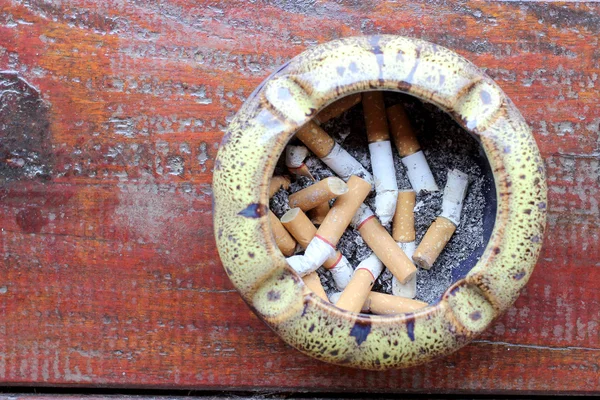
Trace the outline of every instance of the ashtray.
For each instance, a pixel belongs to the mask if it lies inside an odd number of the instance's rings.
[[[541,249],[546,219],[546,184],[543,163],[530,130],[520,113],[493,80],[464,58],[448,49],[422,40],[390,35],[378,35],[340,39],[311,48],[288,62],[264,81],[248,98],[228,127],[215,162],[213,181],[214,204],[213,211],[215,237],[222,263],[231,281],[250,308],[286,342],[304,353],[326,362],[366,369],[402,368],[417,365],[452,352],[469,343],[514,302],[531,275]],[[320,126],[324,110],[331,110],[362,93],[363,102],[381,92],[397,92],[412,96],[445,112],[479,142],[493,181],[493,197],[487,203],[486,241],[478,253],[464,263],[464,272],[455,278],[437,301],[385,315],[361,313],[363,298],[358,301],[338,300],[349,306],[340,308],[310,286],[306,277],[314,272],[313,265],[333,256],[339,236],[349,224],[371,236],[372,262],[384,263],[403,285],[415,277],[414,265],[399,261],[401,254],[383,254],[394,247],[396,238],[383,238],[385,228],[372,225],[372,212],[363,203],[370,190],[379,184],[375,162],[366,173],[339,165],[344,156],[343,147],[334,141],[323,144],[325,136],[306,135],[307,127]],[[288,143],[296,135],[324,163],[332,162],[337,176],[321,180],[311,197],[295,198],[294,205],[308,209],[316,196],[331,202],[332,207],[313,217],[320,226],[306,238],[304,255],[295,255],[296,243],[283,246],[274,225],[281,220],[268,209],[273,172]],[[443,200],[464,198],[466,185],[460,171],[450,171]],[[429,241],[432,248],[459,223],[453,207],[442,210],[443,221],[435,229],[442,233]],[[392,221],[390,199],[400,199],[397,188],[393,196],[380,196],[376,212],[385,224]],[[418,246],[412,260],[421,267],[431,267],[436,258]],[[369,146],[377,147],[386,140],[369,131]],[[411,152],[401,156],[412,156],[410,165],[421,165],[425,159]],[[323,260],[309,254],[318,254],[316,239],[325,243]],[[363,273],[361,286],[365,287],[377,277]],[[300,214],[295,207],[282,221],[291,221]],[[414,208],[414,195],[405,195],[410,206],[403,211]],[[343,229],[333,225],[328,219],[343,220]],[[455,195],[447,194],[448,186],[456,186]],[[352,273],[341,286],[351,284]]]

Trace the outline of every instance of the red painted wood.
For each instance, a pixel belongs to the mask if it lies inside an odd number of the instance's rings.
[[[0,155],[0,299],[0,380],[3,384],[234,389],[369,391],[600,392],[600,192],[600,45],[600,6],[595,4],[443,2],[263,2],[168,2],[66,1],[57,4],[0,0],[0,70],[15,70],[38,90],[47,107],[30,108],[22,123],[35,116],[40,125],[0,130],[4,144],[9,137],[13,150],[42,143],[47,147],[37,165],[49,170],[46,179],[29,177],[6,152]],[[436,363],[407,370],[375,373],[330,366],[314,361],[283,344],[242,302],[223,273],[212,238],[210,181],[213,162],[224,127],[256,85],[280,65],[309,46],[343,36],[375,33],[394,33],[424,38],[451,48],[488,70],[530,122],[548,168],[549,215],[547,239],[537,268],[519,301],[474,344]],[[43,137],[26,138],[37,133],[44,120],[50,125]]]

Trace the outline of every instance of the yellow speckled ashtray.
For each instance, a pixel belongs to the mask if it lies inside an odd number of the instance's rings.
[[[293,59],[261,84],[243,105],[224,136],[215,165],[213,181],[215,237],[222,263],[233,284],[255,313],[288,343],[306,354],[327,362],[367,369],[401,368],[423,363],[456,350],[468,343],[513,303],[531,275],[541,248],[546,216],[546,185],[542,160],[528,126],[514,105],[494,82],[471,63],[450,50],[424,41],[389,35],[342,39],[314,47]],[[391,315],[368,315],[345,311],[315,295],[289,266],[274,240],[269,223],[269,183],[277,162],[288,142],[298,130],[326,106],[347,95],[370,91],[392,91],[406,93],[438,107],[450,115],[480,142],[489,163],[495,186],[496,215],[487,244],[475,266],[448,288],[438,302],[414,312]]]

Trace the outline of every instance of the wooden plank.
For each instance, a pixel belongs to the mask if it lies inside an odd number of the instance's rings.
[[[8,164],[0,170],[0,380],[7,385],[135,387],[395,392],[591,392],[600,390],[600,215],[599,208],[600,158],[600,50],[600,6],[596,4],[443,2],[265,2],[259,5],[240,1],[221,3],[175,1],[101,2],[70,0],[57,4],[40,1],[23,2],[0,0],[0,70],[16,71],[37,89],[46,106],[32,106],[16,118],[22,127],[33,118],[50,126],[32,140],[15,129],[2,131],[16,147],[41,146],[43,158],[35,166],[49,171],[44,180]],[[451,48],[483,67],[504,89],[531,124],[547,165],[549,192],[547,237],[540,262],[521,298],[477,342],[439,362],[409,370],[374,373],[326,365],[312,360],[283,344],[242,302],[222,271],[212,237],[210,176],[218,144],[228,121],[257,84],[280,65],[309,46],[347,35],[392,33],[420,37]]]

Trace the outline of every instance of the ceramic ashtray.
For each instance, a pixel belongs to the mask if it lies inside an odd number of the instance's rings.
[[[388,35],[341,39],[312,48],[297,56],[265,80],[249,97],[227,129],[215,164],[213,180],[215,237],[221,260],[231,281],[254,312],[291,346],[322,361],[367,369],[401,368],[416,365],[452,352],[467,344],[513,303],[531,275],[542,245],[546,214],[546,185],[542,160],[528,126],[512,102],[493,81],[471,63],[446,48],[420,40]],[[444,111],[481,151],[481,160],[462,167],[453,154],[462,151],[467,159],[475,152],[443,132],[437,136],[439,151],[409,125],[413,110],[407,99]],[[335,136],[328,131],[342,113],[360,109],[364,131]],[[428,299],[428,271],[446,271],[442,266],[455,264],[440,294]],[[459,259],[449,249],[471,234],[476,227],[484,238]],[[273,196],[285,196],[285,209],[274,209]],[[349,242],[361,243],[360,248],[349,253]],[[280,173],[282,163],[294,182]],[[438,153],[450,154],[440,163]],[[355,147],[350,139],[364,140]],[[473,170],[482,173],[474,182]],[[472,204],[481,203],[476,215]],[[490,188],[484,187],[488,175]]]

